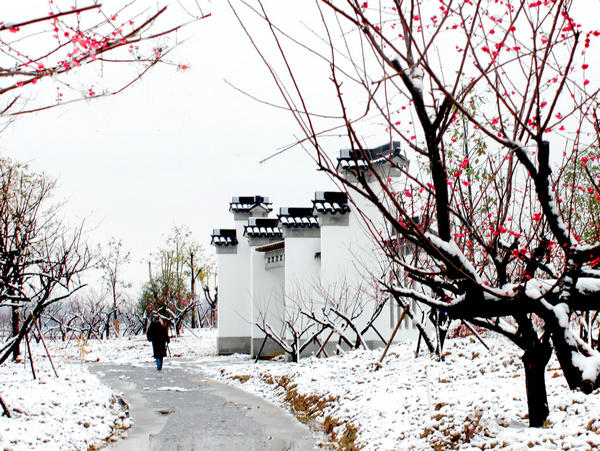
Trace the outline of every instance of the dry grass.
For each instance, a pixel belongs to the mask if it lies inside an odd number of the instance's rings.
[[[333,417],[328,415],[322,420],[325,409],[338,401],[338,397],[330,396],[308,395],[300,393],[297,389],[297,384],[292,383],[290,379],[286,376],[276,377],[269,375],[263,375],[262,380],[266,383],[280,387],[285,390],[284,400],[289,407],[291,411],[301,422],[311,425],[316,423],[320,425],[325,433],[329,436],[330,440],[336,444],[337,449],[345,451],[358,451],[360,448],[355,442],[358,435],[358,429],[352,424]],[[346,426],[344,430],[341,434],[337,432],[342,425]],[[234,376],[237,380],[242,376]]]
[[[239,381],[242,383],[243,383],[247,382],[250,378],[252,376],[248,375],[234,375],[236,376],[231,376],[231,378]]]

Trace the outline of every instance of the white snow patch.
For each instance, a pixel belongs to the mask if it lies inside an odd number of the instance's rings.
[[[600,279],[596,278],[586,277],[581,277],[577,280],[576,287],[578,291],[584,294],[588,294],[600,292]]]
[[[574,351],[572,354],[572,361],[575,366],[581,371],[584,380],[595,381],[600,373],[600,354],[595,352],[589,356],[584,356],[583,354]]]
[[[321,421],[328,415],[342,422],[335,430],[342,435],[347,423],[357,427],[357,445],[365,450],[430,449],[437,445],[444,449],[455,447],[459,449],[592,449],[600,447],[600,390],[587,395],[569,390],[556,359],[552,358],[547,368],[546,381],[551,413],[547,427],[537,429],[527,428],[527,408],[523,370],[518,348],[501,337],[484,336],[490,352],[473,338],[447,340],[445,362],[438,362],[427,354],[414,358],[416,342],[408,341],[393,345],[379,370],[374,370],[383,350],[353,351],[326,359],[306,358],[296,364],[276,361],[262,361],[256,364],[249,356],[239,355],[224,357],[215,356],[215,331],[200,331],[200,341],[191,335],[173,339],[170,346],[173,357],[165,359],[165,367],[175,366],[184,359],[186,369],[195,363],[203,373],[235,385],[285,406],[286,388],[273,382],[285,377],[298,393],[331,400],[316,416]],[[60,378],[54,377],[47,361],[34,343],[38,380],[34,381],[23,364],[8,363],[0,367],[3,384],[0,392],[11,408],[18,408],[13,419],[0,419],[0,445],[15,450],[45,449],[49,450],[84,449],[107,436],[118,416],[112,404],[113,393],[88,372],[83,361],[93,354],[99,361],[153,366],[151,344],[140,338],[67,345],[60,343],[52,345],[51,353],[67,355],[63,358],[54,357]],[[589,371],[600,362],[589,359],[578,363],[584,371]],[[475,427],[470,443],[464,441],[465,425]],[[480,412],[481,418],[476,427],[474,419]],[[164,390],[176,390],[180,387],[164,386]]]

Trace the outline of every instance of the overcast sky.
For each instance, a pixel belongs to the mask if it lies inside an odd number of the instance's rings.
[[[276,206],[309,206],[314,192],[331,186],[302,150],[296,149],[262,164],[261,160],[294,140],[299,131],[290,115],[244,96],[225,83],[224,79],[266,100],[279,101],[267,72],[224,2],[218,1],[210,5],[212,16],[187,29],[191,39],[178,49],[173,59],[190,66],[189,70],[179,71],[172,67],[160,67],[146,76],[135,86],[119,96],[87,102],[22,117],[1,136],[0,154],[30,163],[32,168],[57,178],[59,182],[58,198],[67,198],[65,210],[70,221],[86,220],[91,243],[104,242],[113,236],[121,239],[132,252],[134,261],[127,273],[138,290],[141,283],[146,280],[148,254],[162,242],[174,225],[188,225],[196,239],[211,252],[210,231],[217,227],[232,227],[233,219],[227,208],[232,195],[269,195]]]
[[[65,212],[71,222],[86,220],[91,244],[107,241],[112,236],[122,239],[133,255],[133,263],[125,274],[136,286],[130,295],[136,297],[147,276],[148,254],[161,244],[174,225],[186,225],[211,254],[210,233],[213,228],[233,226],[232,215],[227,211],[231,196],[262,194],[270,197],[275,206],[308,206],[315,191],[332,188],[331,183],[299,147],[261,164],[261,160],[302,136],[291,114],[250,99],[228,85],[225,80],[266,101],[280,104],[281,100],[270,76],[224,0],[207,1],[210,17],[190,26],[179,37],[189,36],[188,40],[170,58],[191,68],[184,71],[168,66],[158,67],[121,95],[72,105],[22,117],[1,135],[0,156],[10,156],[59,179],[58,198],[66,198]],[[267,6],[287,22],[283,24],[307,40],[311,35],[311,20],[318,20],[318,15],[307,10],[315,3],[286,0],[266,0]],[[310,84],[304,85],[317,97],[327,77],[308,62],[295,67]],[[13,3],[2,11],[7,18],[14,12],[13,21],[30,17],[29,3]],[[331,156],[347,144],[342,137],[334,137],[325,142]],[[577,15],[588,26],[593,27],[598,14]],[[177,2],[172,2],[166,22],[177,20]],[[93,88],[99,91],[111,73],[107,69],[104,80],[96,80]],[[578,3],[596,12],[599,1]],[[268,42],[267,35],[255,34],[256,41],[263,46]],[[324,99],[316,110],[326,113],[328,105]],[[370,145],[380,145],[379,135],[374,133]],[[246,15],[246,25],[256,31],[255,24]],[[154,0],[138,0],[154,4]]]

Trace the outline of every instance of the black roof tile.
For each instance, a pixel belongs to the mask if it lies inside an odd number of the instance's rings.
[[[318,228],[319,226],[318,218],[314,216],[312,207],[284,207],[286,208],[281,208],[278,216],[280,225],[290,228]]]
[[[235,229],[214,229],[211,238],[211,244],[217,246],[234,246],[238,244],[237,235]]]

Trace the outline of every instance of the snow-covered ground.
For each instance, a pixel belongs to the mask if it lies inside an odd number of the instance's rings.
[[[56,377],[41,345],[32,344],[32,352],[36,377],[34,381],[28,359],[21,363],[7,362],[0,367],[0,378],[2,382],[0,393],[10,410],[12,418],[2,417],[0,421],[0,448],[15,450],[33,449],[38,450],[84,450],[110,436],[121,412],[120,404],[110,389],[103,385],[81,365],[80,361],[56,358],[55,349],[50,350],[58,376]]]
[[[28,359],[20,363],[9,361],[0,366],[0,394],[10,409],[13,418],[0,417],[0,449],[19,450],[82,450],[102,446],[106,439],[123,427],[131,425],[131,420],[125,417],[121,404],[113,391],[100,383],[97,377],[89,372],[86,366],[88,362],[98,362],[124,364],[136,364],[153,363],[151,346],[143,337],[114,339],[101,342],[95,341],[86,342],[78,341],[47,343],[58,377],[54,374],[49,360],[41,343],[31,342],[33,361],[36,377],[34,381]],[[173,359],[184,358],[193,359],[215,353],[215,331],[208,330],[172,340],[170,347]]]
[[[569,390],[556,361],[551,359],[547,372],[547,387],[551,414],[545,428],[528,428],[524,375],[517,348],[500,337],[487,337],[489,352],[471,337],[447,340],[445,362],[438,362],[426,355],[414,359],[415,342],[408,342],[392,346],[380,369],[376,369],[382,350],[349,352],[343,356],[324,359],[308,358],[296,364],[281,362],[265,362],[257,366],[249,361],[226,366],[219,377],[236,383],[248,390],[271,399],[280,404],[291,404],[301,411],[321,401],[320,410],[312,412],[318,421],[333,426],[337,437],[349,445],[356,434],[356,445],[364,450],[435,449],[485,449],[498,448],[518,450],[529,449],[548,450],[555,449],[600,449],[600,389],[588,396]]]
[[[392,346],[381,368],[375,369],[382,350],[349,352],[342,356],[325,359],[306,358],[297,364],[274,361],[255,363],[246,356],[215,357],[215,332],[202,330],[171,340],[171,355],[165,365],[176,365],[178,361],[194,362],[206,373],[272,400],[293,410],[306,421],[323,423],[336,437],[338,443],[370,450],[505,448],[510,449],[594,449],[600,446],[600,390],[586,396],[568,389],[556,362],[552,360],[548,366],[547,381],[551,414],[546,426],[539,429],[528,428],[524,378],[518,350],[502,338],[486,337],[491,352],[469,337],[447,341],[445,362],[438,362],[428,356],[413,358],[415,343],[409,342]],[[0,376],[3,382],[0,393],[10,407],[14,419],[0,418],[0,448],[19,449],[86,449],[110,436],[122,413],[113,393],[87,371],[85,361],[137,365],[152,364],[150,344],[141,337],[85,343],[54,343],[49,346],[60,377],[55,377],[40,345],[33,345],[34,363],[38,378],[33,380],[28,366],[8,362],[0,367]]]

